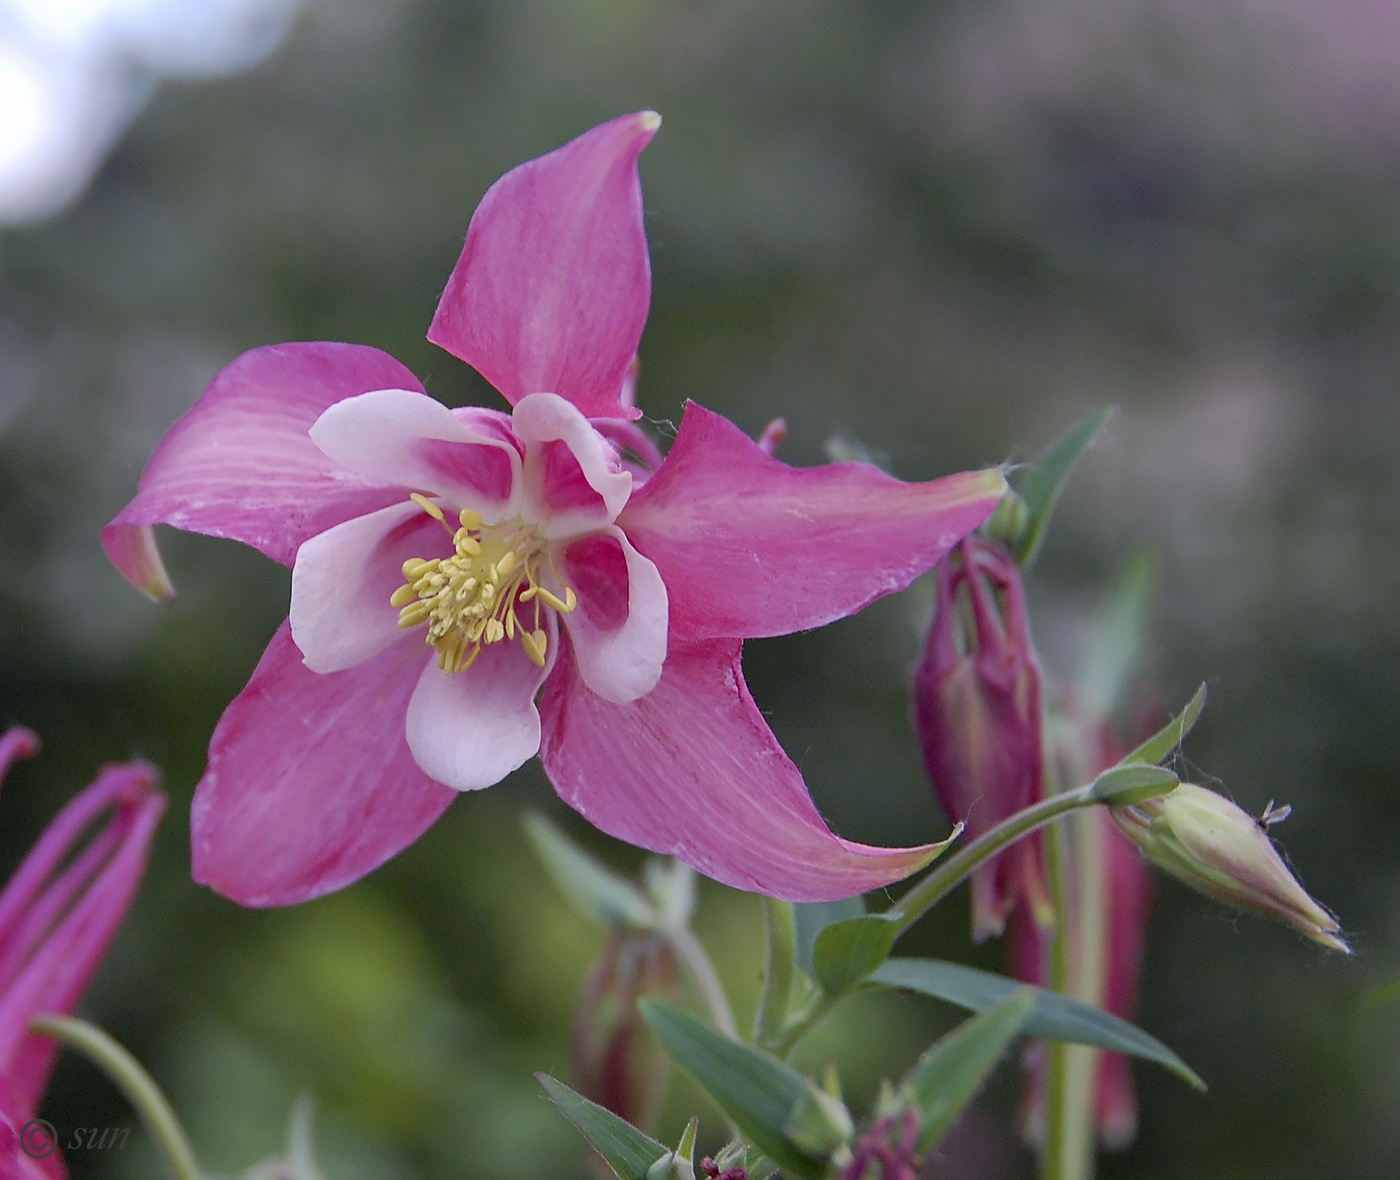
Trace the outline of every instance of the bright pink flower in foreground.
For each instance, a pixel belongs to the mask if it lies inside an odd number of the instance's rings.
[[[460,791],[495,783],[538,751],[559,795],[601,829],[736,886],[802,900],[843,897],[904,877],[929,857],[930,849],[872,849],[831,834],[745,688],[740,668],[741,638],[776,635],[829,623],[910,582],[991,512],[1005,485],[995,470],[906,485],[860,463],[797,471],[777,461],[725,419],[690,404],[665,462],[631,420],[634,361],[651,293],[636,160],[660,121],[647,112],[616,119],[505,175],[482,199],[428,337],[480,370],[514,410],[445,409],[395,360],[373,349],[321,342],[256,349],[230,364],[159,445],[133,501],[103,533],[108,554],[134,584],[160,597],[170,592],[149,527],[158,522],[246,542],[294,569],[290,618],[217,728],[193,810],[194,876],[250,906],[300,901],[351,882],[414,840]]]
[[[36,1160],[21,1149],[20,1134],[37,1111],[56,1053],[55,1042],[29,1032],[30,1021],[40,1015],[72,1013],[118,927],[143,873],[150,839],[166,803],[155,787],[157,772],[144,763],[107,766],[94,783],[60,811],[0,895],[0,1180],[65,1176],[58,1153]],[[0,737],[0,780],[16,758],[34,755],[39,743],[28,730],[12,729]],[[108,818],[84,846],[79,841],[104,813]],[[40,1138],[26,1141],[31,1151],[48,1145]]]

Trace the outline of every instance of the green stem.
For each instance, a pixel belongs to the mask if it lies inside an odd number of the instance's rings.
[[[707,953],[688,926],[678,924],[665,930],[666,936],[690,973],[715,1025],[727,1036],[734,1040],[738,1039],[737,1026],[723,986]]]
[[[800,1040],[817,1025],[826,1018],[846,993],[835,995],[819,993],[807,1008],[792,1018],[787,1025],[777,1032],[767,1047],[774,1053],[786,1060]]]
[[[767,936],[767,958],[762,992],[755,1020],[754,1043],[761,1047],[769,1047],[779,1036],[788,1014],[795,971],[795,927],[794,912],[791,903],[765,897],[765,913]]]
[[[129,1051],[103,1030],[77,1018],[58,1016],[40,1016],[31,1021],[30,1028],[36,1033],[53,1038],[82,1053],[99,1066],[133,1106],[159,1147],[177,1180],[204,1180],[187,1138],[168,1101],[150,1075]]]
[[[1049,834],[1049,863],[1057,922],[1050,958],[1050,989],[1095,1006],[1100,1005],[1107,912],[1104,891],[1102,828],[1093,814],[1085,814]],[[1041,1180],[1092,1180],[1095,1171],[1094,1098],[1098,1051],[1088,1046],[1051,1042],[1047,1072],[1046,1141],[1041,1160]]]
[[[938,866],[890,907],[889,914],[895,915],[896,937],[900,936],[929,909],[965,879],[979,866],[1014,841],[1072,811],[1104,802],[1092,783],[1075,790],[1054,795],[1009,817],[955,853]]]

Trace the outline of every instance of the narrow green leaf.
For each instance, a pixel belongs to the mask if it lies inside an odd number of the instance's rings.
[[[1079,682],[1079,693],[1085,712],[1091,715],[1110,716],[1119,708],[1139,665],[1158,582],[1157,561],[1151,550],[1140,548],[1115,570],[1091,620]]]
[[[898,929],[895,920],[900,916],[881,913],[852,918],[832,923],[821,930],[816,939],[813,954],[813,975],[830,997],[841,996],[859,983],[889,957]]]
[[[1047,990],[1035,988],[1036,1002],[1022,1030],[1028,1035],[1081,1043],[1137,1056],[1165,1066],[1198,1090],[1207,1088],[1201,1078],[1173,1052],[1155,1038],[1130,1023],[1097,1008]],[[892,958],[871,975],[869,982],[918,992],[981,1013],[1029,985],[989,972],[938,960],[918,958]]]
[[[825,1173],[825,1163],[798,1150],[787,1137],[783,1128],[808,1087],[804,1078],[794,1069],[770,1055],[727,1038],[711,1026],[679,1008],[655,999],[646,999],[638,1005],[645,1022],[673,1060],[695,1080],[743,1135],[787,1173],[815,1180]]]
[[[668,1154],[668,1149],[607,1109],[587,1099],[553,1077],[541,1072],[534,1074],[551,1100],[599,1153],[621,1180],[646,1180],[648,1171],[657,1160]]]
[[[1180,782],[1174,772],[1153,764],[1135,762],[1114,766],[1101,773],[1091,785],[1091,795],[1100,801],[1110,806],[1130,806],[1169,793]]]
[[[1361,1011],[1367,1011],[1373,1008],[1400,1000],[1400,979],[1370,989],[1363,997],[1361,1003]]]
[[[563,896],[585,915],[607,926],[622,925],[643,929],[656,929],[660,924],[660,915],[642,891],[575,843],[540,813],[526,812],[522,821],[528,838],[543,867]]]
[[[1021,988],[1000,1003],[962,1023],[930,1048],[909,1071],[902,1084],[921,1117],[918,1150],[921,1154],[937,1146],[999,1062],[1010,1042],[1020,1033],[1037,1000],[1031,988]]]
[[[815,978],[814,963],[814,952],[816,941],[822,930],[834,923],[865,915],[864,897],[858,895],[854,897],[832,902],[802,903],[793,905],[797,964],[809,976]]]
[[[1206,683],[1202,683],[1184,709],[1164,727],[1121,760],[1119,764],[1140,763],[1160,764],[1177,748],[1194,725],[1204,706],[1207,693]]]
[[[1062,435],[1030,466],[1018,491],[1025,503],[1027,514],[1025,531],[1014,555],[1021,567],[1029,567],[1035,559],[1042,543],[1053,509],[1078,459],[1114,411],[1111,407],[1092,414],[1074,425]]]

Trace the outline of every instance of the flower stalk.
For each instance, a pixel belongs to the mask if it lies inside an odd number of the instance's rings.
[[[1054,795],[1012,815],[942,862],[893,905],[890,911],[897,928],[896,938],[903,933],[982,864],[1016,840],[1074,811],[1099,804],[1114,804],[1115,798],[1105,796],[1100,779],[1073,790]],[[1158,795],[1166,795],[1175,784],[1159,782],[1148,787]],[[1126,787],[1129,792],[1143,788]]]
[[[78,1051],[95,1063],[124,1095],[141,1118],[177,1180],[203,1180],[203,1176],[188,1139],[168,1100],[150,1075],[129,1051],[103,1030],[79,1018],[45,1015],[34,1018],[29,1025],[33,1032],[50,1037]]]

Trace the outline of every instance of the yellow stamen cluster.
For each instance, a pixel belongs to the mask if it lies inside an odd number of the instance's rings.
[[[541,668],[545,663],[548,639],[540,618],[540,603],[566,614],[576,608],[577,598],[572,588],[565,588],[563,600],[539,583],[540,566],[547,558],[545,544],[531,527],[518,521],[485,527],[479,514],[467,508],[459,512],[459,527],[454,530],[439,507],[423,495],[412,493],[411,500],[446,528],[453,540],[454,553],[447,558],[409,559],[401,567],[406,582],[390,597],[390,604],[400,611],[398,626],[406,628],[428,623],[426,642],[437,650],[439,667],[448,672],[464,671],[477,659],[484,645],[518,637],[527,655]],[[533,602],[532,625],[528,628],[516,612]]]

